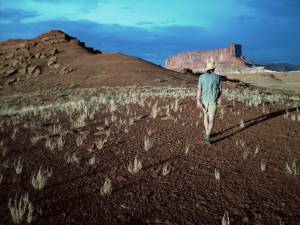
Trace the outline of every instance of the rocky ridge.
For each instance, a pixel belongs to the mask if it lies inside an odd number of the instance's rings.
[[[83,47],[88,51],[95,54],[101,54],[100,51],[85,47],[84,43],[75,38],[72,37],[59,30],[53,30],[34,39],[28,40],[7,40],[0,43],[0,85],[10,85],[30,79],[41,76],[46,73],[49,73],[63,75],[70,73],[74,70],[68,63],[60,61],[59,57],[60,53],[64,51],[66,47],[66,45],[74,47]]]

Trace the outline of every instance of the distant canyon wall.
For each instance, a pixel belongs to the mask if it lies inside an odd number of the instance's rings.
[[[206,63],[212,61],[216,62],[217,67],[216,72],[224,75],[229,74],[257,73],[262,72],[267,72],[264,67],[254,67],[252,62],[246,59],[242,54],[242,46],[237,44],[232,44],[227,48],[222,48],[210,51],[200,51],[186,52],[171,56],[166,60],[165,65],[166,68],[180,72],[189,69],[195,72],[205,73]]]

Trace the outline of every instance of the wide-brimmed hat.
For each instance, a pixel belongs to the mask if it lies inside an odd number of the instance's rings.
[[[213,69],[217,68],[216,67],[216,66],[215,62],[211,61],[213,62],[207,62],[206,69],[206,71]]]

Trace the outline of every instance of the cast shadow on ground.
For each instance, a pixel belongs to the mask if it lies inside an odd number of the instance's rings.
[[[272,112],[268,114],[262,115],[258,117],[245,121],[245,126],[242,128],[226,135],[222,137],[216,139],[212,141],[212,143],[216,143],[232,136],[244,130],[254,126],[260,123],[264,122],[268,120],[276,117],[281,116],[287,112],[292,112],[296,111],[297,108],[295,107],[293,108],[280,110],[275,112]],[[212,134],[212,137],[221,136],[226,133],[231,131],[235,128],[241,127],[240,126],[240,124],[237,124],[233,126],[219,132]]]
[[[100,170],[95,167],[89,170],[84,173],[56,183],[47,186],[47,195],[50,200],[50,205],[46,206],[43,198],[39,199],[38,200],[43,208],[47,207],[52,210],[48,211],[50,212],[45,213],[38,218],[38,222],[40,222],[59,215],[63,212],[69,214],[73,208],[70,208],[70,202],[72,202],[72,205],[81,204],[83,200],[88,201],[92,200],[99,190],[100,185],[98,189],[93,188],[85,191],[85,186],[90,186],[96,182],[98,175],[102,174],[107,172],[111,166],[110,164],[109,166]],[[126,180],[117,185],[115,183],[111,195],[115,195],[126,190],[130,190],[132,187],[140,185],[144,183],[150,183],[157,179],[160,175],[161,167],[166,163],[171,163],[179,159],[181,155],[177,155],[146,166],[142,168],[141,172],[145,173],[149,173],[153,175],[144,176],[130,175],[130,174],[123,176]],[[152,148],[152,150],[160,147],[168,143],[173,143],[178,140],[173,138],[173,140],[166,142]],[[120,163],[115,167],[122,167],[125,163]],[[139,218],[130,218],[130,221],[134,220]],[[88,180],[84,181],[85,177]],[[93,179],[94,176],[96,179]]]

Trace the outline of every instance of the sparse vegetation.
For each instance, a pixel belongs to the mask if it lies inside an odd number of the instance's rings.
[[[185,148],[184,153],[187,155],[190,149],[190,145],[188,144],[186,144]]]
[[[142,168],[142,162],[139,160],[138,160],[137,156],[136,156],[133,162],[134,163],[130,162],[128,166],[128,171],[132,174],[138,173]]]
[[[94,165],[95,163],[95,155],[93,155],[89,160],[89,165]]]
[[[79,147],[83,145],[83,142],[85,138],[86,137],[82,135],[78,135],[76,138],[76,143],[77,147]]]
[[[266,171],[266,164],[267,164],[265,160],[262,160],[261,162],[260,169],[261,167],[261,171],[264,171],[262,172]]]
[[[27,210],[27,215],[26,219],[27,223],[31,223],[32,221],[33,207],[30,201],[29,200],[29,194],[27,193],[23,193],[25,194],[21,194],[20,197],[16,194],[14,199],[10,198],[8,204],[9,209],[11,214],[12,220],[15,224],[19,224],[22,223],[23,220],[25,220],[25,214]]]
[[[144,136],[144,147],[145,151],[146,151],[150,150],[153,146],[153,144],[149,136]]]
[[[222,219],[222,225],[230,225],[230,220],[228,212],[226,211],[224,214],[224,215]]]
[[[287,162],[285,163],[286,167],[286,169],[287,173],[291,175],[296,176],[299,174],[299,168],[296,163],[296,159],[294,159],[291,168]]]
[[[55,165],[59,168],[67,168],[73,173],[75,169],[88,176],[75,176],[74,188],[78,184],[86,185],[82,188],[88,189],[98,176],[102,176],[103,172],[109,174],[110,178],[106,178],[103,184],[96,184],[101,195],[108,195],[112,193],[112,179],[116,184],[116,190],[113,196],[119,202],[119,195],[127,196],[127,191],[138,196],[150,196],[154,194],[163,201],[167,199],[159,192],[155,192],[156,188],[163,188],[173,196],[176,202],[177,190],[171,190],[172,182],[179,180],[190,183],[207,182],[205,179],[198,181],[207,173],[212,179],[213,165],[220,168],[214,170],[215,180],[220,181],[221,176],[220,171],[224,171],[222,179],[226,185],[231,185],[227,178],[234,179],[235,184],[242,188],[235,176],[226,176],[236,172],[229,170],[236,166],[245,165],[253,170],[249,173],[245,170],[237,171],[244,176],[254,176],[261,171],[266,171],[266,161],[261,156],[270,160],[270,169],[268,175],[272,173],[273,158],[269,157],[268,146],[258,132],[256,136],[251,134],[257,127],[251,125],[264,111],[264,116],[268,113],[275,112],[273,104],[292,100],[288,98],[266,96],[261,93],[249,93],[237,92],[232,95],[232,90],[228,90],[228,98],[233,98],[229,108],[220,109],[221,122],[217,117],[218,128],[215,132],[224,132],[211,137],[218,142],[210,147],[201,145],[202,118],[204,113],[196,109],[194,102],[196,93],[194,88],[174,88],[170,87],[162,88],[148,87],[144,89],[140,87],[112,88],[101,87],[101,89],[79,89],[76,97],[71,91],[63,102],[57,100],[40,105],[24,105],[0,112],[4,122],[0,121],[1,134],[9,129],[9,134],[6,139],[0,141],[3,161],[0,171],[0,184],[4,185],[11,184],[22,187],[24,179],[33,186],[32,191],[42,193],[46,190],[52,171],[45,169],[48,164],[34,170],[31,163],[27,163],[28,155],[15,156],[14,145],[10,146],[9,142],[10,138],[15,140],[18,146],[23,132],[33,135],[28,137],[30,153],[38,155],[38,151],[48,149],[52,150],[46,152],[47,159],[63,160]],[[287,105],[286,118],[290,120],[284,120],[280,113],[277,120],[288,124],[297,120],[299,112],[291,110]],[[285,167],[287,174],[295,176],[300,172],[295,159],[291,165],[286,162]],[[33,205],[29,202],[23,215],[21,223],[32,221]],[[225,192],[220,188],[223,183],[217,182],[215,186],[208,182],[203,186],[210,186],[207,190],[215,191],[214,196],[218,197]],[[10,168],[23,175],[13,179],[6,175]],[[229,215],[226,211],[221,224],[230,225]],[[133,205],[127,204],[125,197],[120,207],[128,210]],[[253,108],[250,114],[241,106],[241,102]],[[41,207],[35,205],[34,209],[37,215],[42,211]],[[57,176],[63,180],[71,178],[62,173]],[[54,174],[49,181],[61,182]],[[167,159],[166,163],[160,164],[161,157]],[[20,201],[18,196],[17,200],[9,200],[12,208],[14,201]],[[269,142],[273,144],[274,139],[270,136]],[[110,198],[104,198],[100,201],[110,201]],[[229,166],[224,169],[225,159]],[[293,132],[289,138],[295,140]],[[128,157],[137,154],[133,160]],[[204,190],[200,184],[199,193]],[[289,151],[295,150],[291,144]],[[195,206],[190,208],[195,214]],[[272,153],[277,156],[276,148]],[[201,200],[196,196],[195,202]],[[142,166],[141,158],[145,159]],[[26,167],[23,171],[24,161]],[[281,167],[285,162],[280,162]],[[260,106],[264,108],[254,109]],[[292,179],[293,183],[298,179]],[[0,106],[1,110],[6,108]],[[128,172],[133,175],[128,176]]]
[[[112,186],[111,181],[109,178],[105,178],[105,181],[103,185],[100,189],[100,194],[103,195],[107,195],[111,194],[112,190]]]
[[[162,171],[162,175],[165,176],[169,174],[171,170],[171,165],[169,163],[165,163],[163,166]]]
[[[32,185],[35,189],[40,190],[45,186],[48,179],[48,178],[52,176],[52,170],[44,169],[41,166],[37,171],[36,169],[32,175],[30,180]]]
[[[19,157],[18,160],[17,159],[14,163],[14,166],[16,174],[21,174],[23,167],[23,161],[21,157]]]
[[[70,155],[71,154],[66,153],[64,158],[65,158],[66,163],[73,163],[71,164],[75,163],[79,164],[79,160],[80,161],[76,154],[76,152],[74,152],[74,153]]]
[[[240,127],[241,129],[245,127],[244,121],[242,119],[240,122]]]
[[[65,142],[65,141],[62,135],[61,134],[57,140],[57,146],[59,150],[62,150],[64,146]]]
[[[215,169],[214,176],[215,174],[215,179],[218,180],[220,180],[220,171],[217,169]]]
[[[256,147],[254,154],[254,158],[259,152],[259,146],[256,146]]]
[[[53,138],[47,137],[45,144],[46,147],[50,149],[50,151],[53,151],[56,147],[57,143],[55,142]]]
[[[106,139],[102,140],[104,139],[97,138],[99,139],[96,139],[95,143],[98,150],[101,150],[103,148],[106,141]]]

